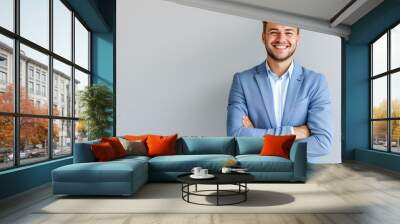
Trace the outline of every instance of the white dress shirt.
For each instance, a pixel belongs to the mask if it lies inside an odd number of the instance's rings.
[[[277,127],[282,127],[282,118],[284,110],[287,92],[289,81],[290,81],[293,69],[293,60],[288,69],[283,75],[279,76],[277,74],[273,73],[269,67],[268,63],[266,63],[267,72],[269,80],[272,90],[274,102],[273,101],[274,107],[275,120]],[[293,128],[291,128],[291,132],[293,135],[294,131]]]

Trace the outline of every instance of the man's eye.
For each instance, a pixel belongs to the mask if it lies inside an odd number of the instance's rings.
[[[294,34],[290,32],[287,32],[286,35],[291,36]]]

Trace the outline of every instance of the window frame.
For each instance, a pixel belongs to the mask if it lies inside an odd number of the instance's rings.
[[[392,89],[391,82],[392,76],[399,72],[400,72],[400,67],[391,69],[391,30],[397,26],[400,26],[400,21],[397,21],[388,28],[374,39],[368,44],[369,50],[369,133],[369,149],[375,151],[384,152],[394,154],[400,154],[400,152],[392,152],[392,121],[400,121],[400,117],[392,117],[392,105],[391,93]],[[374,80],[382,77],[386,77],[387,93],[387,103],[386,107],[387,113],[385,118],[373,118],[373,82]],[[373,44],[386,34],[387,36],[387,64],[386,71],[382,73],[374,75],[373,72]],[[386,127],[387,125],[386,151],[381,150],[374,148],[373,123],[375,121],[387,121]]]
[[[14,30],[12,31],[0,26],[0,34],[13,40],[13,60],[11,74],[14,80],[14,100],[14,108],[13,112],[4,112],[0,111],[0,116],[11,116],[13,120],[13,144],[14,164],[10,167],[0,168],[0,172],[25,166],[29,166],[34,164],[41,163],[51,160],[73,156],[75,139],[75,129],[76,123],[80,118],[75,116],[74,106],[70,116],[59,116],[53,115],[53,99],[54,95],[53,84],[53,59],[63,63],[71,67],[71,83],[75,83],[75,69],[87,74],[89,78],[88,86],[92,86],[91,51],[91,41],[92,31],[78,14],[72,8],[65,0],[59,0],[67,9],[71,11],[71,16],[70,20],[72,29],[70,34],[71,36],[71,58],[67,59],[53,51],[53,34],[54,30],[53,26],[54,22],[53,11],[53,0],[48,0],[49,4],[49,45],[48,49],[27,39],[20,35],[20,0],[14,0],[13,3],[14,16],[13,21]],[[48,111],[46,115],[21,113],[20,108],[20,58],[20,43],[48,56],[49,60],[48,67],[48,76],[46,82],[45,93],[48,97]],[[20,157],[20,119],[25,117],[28,118],[43,118],[47,119],[48,125],[47,147],[48,153],[47,157],[40,161],[31,163],[21,164]],[[54,156],[53,138],[53,121],[62,120],[71,121],[71,154],[60,156]],[[75,63],[75,18],[81,23],[88,32],[88,70]],[[32,81],[35,84],[40,82],[42,87],[41,71],[39,74],[39,79],[36,83],[36,69],[33,69],[33,80],[28,71],[26,75],[26,82]],[[74,85],[72,85],[72,106],[75,102],[75,92]],[[27,71],[31,68],[28,63]],[[41,94],[37,96],[43,96]]]

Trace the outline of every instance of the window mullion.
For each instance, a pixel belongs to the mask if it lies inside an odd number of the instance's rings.
[[[387,76],[387,99],[387,108],[388,112],[387,113],[388,118],[391,118],[392,113],[391,112],[391,75],[390,72]],[[390,29],[387,33],[387,71],[391,70],[390,69]],[[387,151],[390,152],[391,152],[391,141],[392,143],[391,136],[391,125],[392,121],[390,120],[388,120],[387,124],[388,146]]]
[[[75,19],[74,21],[75,16],[75,12],[73,10],[71,16],[72,29],[71,36],[72,34],[71,42],[72,50],[71,48],[72,62],[73,66],[71,66],[71,80],[72,80],[71,84],[71,88],[72,94],[71,93],[72,98],[71,113],[71,117],[76,118],[75,115]],[[71,141],[71,145],[72,155],[74,154],[75,136],[75,130],[76,122],[75,119],[72,123]]]
[[[49,95],[48,93],[49,100],[48,105],[49,103],[49,108],[48,112],[50,117],[48,121],[48,145],[49,159],[53,159],[53,120],[52,118],[53,114],[53,63],[53,56],[49,54],[49,60],[48,81],[49,85],[48,87]],[[53,0],[49,0],[49,48],[50,52],[53,52]]]
[[[18,115],[20,111],[20,107],[19,103],[20,99],[20,78],[19,80],[20,74],[20,43],[18,38],[14,38],[14,70],[13,68],[14,73],[14,113]],[[14,115],[14,136],[13,134],[14,142],[14,166],[19,166],[20,162],[20,155],[19,151],[20,147],[20,118]],[[20,29],[20,0],[14,0],[14,29],[17,35],[19,35]]]

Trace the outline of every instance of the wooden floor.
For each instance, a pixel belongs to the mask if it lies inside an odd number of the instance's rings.
[[[90,224],[94,223],[115,224],[155,224],[159,223],[166,224],[192,223],[205,224],[214,224],[227,223],[231,224],[276,223],[302,223],[306,224],[321,223],[359,223],[400,224],[400,174],[391,172],[357,163],[349,163],[329,165],[314,165],[309,167],[308,178],[308,183],[318,183],[347,201],[361,201],[367,204],[361,213],[353,214],[150,214],[37,214],[33,213],[35,209],[53,200],[49,184],[0,202],[0,223],[26,223],[30,224],[71,223],[79,223]]]

